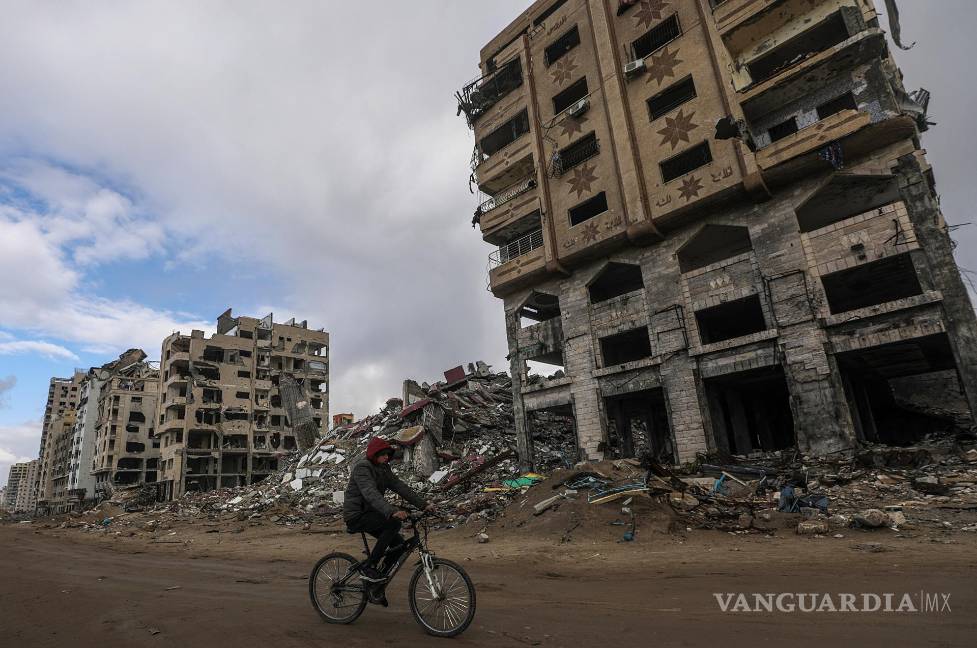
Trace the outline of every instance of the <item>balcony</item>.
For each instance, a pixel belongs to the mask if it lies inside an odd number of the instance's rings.
[[[572,168],[599,154],[600,150],[599,140],[593,134],[586,136],[562,149],[554,156],[550,170],[551,177],[559,177]]]
[[[514,90],[522,86],[523,80],[520,58],[515,58],[504,65],[491,75],[482,76],[468,84],[455,95],[458,100],[458,114],[464,113],[469,127],[474,128],[478,119],[500,100]]]
[[[535,174],[520,180],[492,196],[480,204],[476,210],[476,215],[481,216],[486,214],[515,198],[537,187]]]
[[[778,0],[710,0],[713,11],[714,20],[720,33],[724,34],[758,13],[770,5],[775,4]]]
[[[545,268],[542,230],[536,230],[500,247],[489,256],[489,288],[498,295],[501,288],[513,289],[521,284],[521,280],[534,276]]]
[[[512,260],[520,256],[526,255],[534,250],[543,246],[543,240],[542,229],[530,233],[508,244],[501,246],[489,255],[489,260],[490,268],[495,268]]]

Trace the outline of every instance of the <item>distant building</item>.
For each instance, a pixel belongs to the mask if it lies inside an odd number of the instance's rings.
[[[54,377],[50,379],[48,396],[42,426],[38,458],[39,464],[31,486],[31,498],[35,504],[41,501],[46,501],[45,492],[48,488],[51,478],[51,464],[54,454],[52,450],[48,448],[51,424],[53,419],[75,409],[77,405],[81,381],[84,377],[84,372],[76,371],[72,378],[64,378]]]
[[[354,415],[351,413],[341,413],[333,415],[332,423],[332,427],[335,428],[345,425],[350,424],[354,422]]]
[[[34,488],[39,482],[40,464],[40,460],[36,459],[19,465],[24,467],[16,484],[13,495],[14,497],[13,502],[12,511],[18,513],[34,513],[37,500]],[[12,486],[8,481],[8,489]],[[8,492],[8,503],[10,500],[10,495]]]
[[[308,329],[306,321],[296,324],[294,318],[283,324],[274,322],[271,315],[261,319],[242,316],[234,317],[229,309],[218,318],[217,333],[209,338],[196,329],[189,335],[174,334],[163,340],[157,426],[161,443],[160,492],[165,499],[177,498],[188,491],[241,486],[259,482],[278,468],[280,458],[298,447],[284,408],[278,382],[282,376],[291,376],[306,394],[314,424],[322,431],[324,420],[328,421],[328,332]]]

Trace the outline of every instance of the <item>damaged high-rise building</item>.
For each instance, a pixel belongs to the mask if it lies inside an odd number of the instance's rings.
[[[247,485],[260,481],[278,469],[280,458],[319,433],[328,419],[328,332],[308,329],[307,322],[274,322],[271,314],[261,319],[232,315],[230,308],[218,318],[216,334],[208,338],[203,331],[193,330],[189,336],[176,333],[163,340],[157,426],[161,445],[160,496],[167,499],[179,497],[185,492]]]
[[[458,92],[459,107],[476,135],[471,178],[482,194],[474,217],[484,239],[498,248],[490,254],[489,288],[504,301],[520,452],[531,463],[533,412],[550,409],[575,416],[579,452],[584,459],[649,453],[678,464],[706,451],[741,453],[795,447],[820,454],[866,441],[900,443],[917,433],[896,400],[919,385],[972,411],[977,403],[977,322],[957,267],[920,135],[927,127],[927,91],[906,92],[872,0],[539,0],[481,50],[481,76]],[[890,28],[898,45],[898,20]]]
[[[158,363],[147,361],[145,352],[140,349],[132,349],[123,354],[118,360],[91,371],[91,380],[99,381],[94,403],[90,391],[86,409],[86,425],[94,404],[96,416],[94,428],[91,468],[96,498],[100,499],[111,495],[116,488],[158,481],[159,441],[155,424],[160,374]]]

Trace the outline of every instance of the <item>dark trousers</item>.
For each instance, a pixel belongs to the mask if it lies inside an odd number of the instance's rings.
[[[362,514],[357,517],[347,521],[347,526],[350,531],[367,533],[376,538],[377,540],[368,558],[369,563],[374,566],[378,566],[388,547],[392,546],[396,547],[404,544],[405,540],[399,533],[401,526],[400,520],[393,518],[386,518],[378,512],[371,511]],[[391,565],[400,555],[395,554],[390,556],[386,566]]]

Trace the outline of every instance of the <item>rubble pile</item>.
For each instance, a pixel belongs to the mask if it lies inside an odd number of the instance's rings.
[[[367,443],[374,435],[385,439],[398,448],[399,461],[392,463],[393,470],[413,488],[435,502],[449,525],[492,517],[499,509],[541,477],[535,474],[520,475],[517,458],[510,378],[506,373],[494,373],[481,361],[450,381],[419,385],[411,380],[407,406],[402,398],[390,398],[380,412],[356,422],[336,428],[304,453],[290,456],[276,472],[261,482],[247,487],[188,493],[180,500],[156,506],[156,512],[168,511],[179,516],[219,516],[230,512],[242,520],[264,518],[283,525],[339,519],[350,469],[365,453]],[[539,465],[547,468],[570,465],[577,459],[572,421],[560,415],[544,413],[534,422],[534,436],[537,440]],[[117,498],[125,510],[135,510]]]
[[[798,534],[824,534],[850,527],[873,529],[914,530],[929,529],[977,531],[977,451],[969,434],[957,435],[933,435],[917,445],[906,447],[872,446],[818,458],[797,456],[795,450],[772,453],[749,462],[745,460],[719,465],[702,462],[696,475],[677,477],[659,469],[649,481],[676,486],[670,497],[675,508],[681,511],[692,526],[734,531],[794,528]]]

